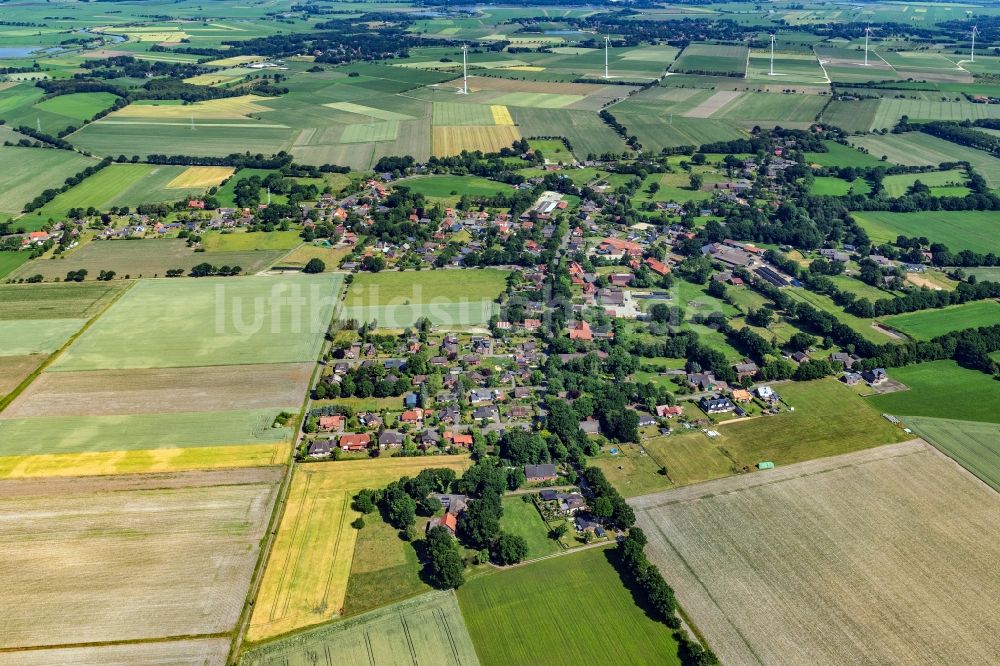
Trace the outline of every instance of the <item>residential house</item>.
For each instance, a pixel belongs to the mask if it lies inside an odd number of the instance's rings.
[[[339,415],[320,416],[318,420],[318,429],[325,431],[336,431],[343,428],[345,422],[344,415]]]
[[[706,372],[692,373],[687,373],[687,383],[693,388],[700,391],[704,391],[711,390],[715,385],[716,381],[714,373],[710,371]]]
[[[861,360],[861,358],[855,355],[842,352],[835,352],[828,357],[831,362],[838,362],[842,363],[845,369],[851,369],[853,365]]]
[[[331,454],[335,446],[334,440],[330,438],[323,438],[321,439],[317,439],[310,443],[308,450],[308,455],[311,457],[325,457]]]
[[[400,422],[412,424],[424,422],[424,410],[419,408],[413,409],[404,411],[399,418]]]
[[[593,341],[593,334],[589,323],[584,320],[579,320],[570,324],[569,325],[569,336],[571,340]]]
[[[748,359],[744,359],[741,363],[733,364],[733,369],[736,373],[739,380],[743,380],[745,378],[751,378],[755,376],[759,370],[759,367],[752,361]]]
[[[435,527],[443,527],[453,536],[455,536],[457,529],[457,516],[449,512],[444,514],[441,518],[432,518],[427,524],[427,531]]]
[[[658,405],[655,409],[657,416],[661,418],[670,418],[680,416],[683,414],[683,407],[679,406],[665,405]]]
[[[888,376],[886,370],[883,368],[873,368],[875,369],[862,371],[861,376],[867,383],[873,386],[881,384],[888,380]]]
[[[340,437],[339,444],[340,448],[345,451],[362,451],[367,449],[371,442],[371,436],[367,433],[345,433]]]
[[[732,400],[739,403],[747,403],[751,402],[753,398],[751,393],[745,389],[736,389],[732,391]]]
[[[499,421],[499,409],[494,405],[489,405],[476,408],[473,412],[473,418],[476,420],[492,420]]]
[[[711,414],[729,412],[734,410],[736,406],[729,398],[721,397],[704,397],[698,403],[700,408],[707,414]]]
[[[524,471],[526,479],[529,483],[533,483],[549,481],[555,481],[558,475],[556,465],[552,464],[540,464],[538,465],[524,465]]]
[[[384,430],[379,436],[378,441],[380,449],[397,448],[402,446],[404,439],[403,434],[397,431],[389,430]]]
[[[802,363],[809,360],[810,356],[806,353],[801,351],[797,351],[791,355],[791,359],[797,363]]]
[[[460,494],[436,493],[432,493],[430,497],[437,499],[441,504],[447,513],[458,516],[467,508],[468,496]]]
[[[841,378],[843,382],[849,386],[853,386],[862,382],[863,380],[862,375],[858,373],[846,371],[843,374]]]

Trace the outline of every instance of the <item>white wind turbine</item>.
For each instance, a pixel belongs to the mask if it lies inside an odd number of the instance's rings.
[[[468,46],[463,44],[462,48],[463,58],[463,88],[461,92],[463,94],[468,94],[467,62],[467,54]]]
[[[770,39],[770,68],[769,75],[772,76],[774,75],[774,56],[775,38],[775,34],[771,32]]]
[[[871,31],[870,25],[867,25],[865,31],[865,52],[864,65],[867,66],[869,65],[869,39]]]
[[[977,25],[973,25],[971,36],[972,40],[970,54],[970,62],[974,62],[975,41],[978,31]]]
[[[609,75],[608,63],[609,57],[609,47],[610,41],[609,36],[605,35],[605,65],[604,78],[606,79],[610,78]]]

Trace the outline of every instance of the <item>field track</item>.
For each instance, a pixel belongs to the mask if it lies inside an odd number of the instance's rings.
[[[649,554],[677,592],[678,600],[724,664],[961,663],[998,663],[1000,648],[994,638],[1000,630],[1000,579],[995,574],[995,563],[1000,555],[1000,496],[920,439],[693,486],[630,500],[650,541]]]

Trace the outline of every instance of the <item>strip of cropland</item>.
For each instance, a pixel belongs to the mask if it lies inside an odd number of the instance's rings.
[[[991,663],[1000,659],[1000,649],[992,638],[1000,628],[1000,581],[992,573],[1000,545],[992,536],[1000,527],[1000,496],[925,443],[913,441],[795,465],[766,472],[710,482],[630,500],[650,541],[650,558],[666,575],[686,613],[725,664],[833,664],[864,661],[905,664],[944,663]]]
[[[394,664],[405,658],[408,662],[433,664],[437,666],[477,666],[479,662],[454,594],[450,592],[433,592],[341,622],[332,623],[286,638],[276,640],[244,653],[239,663],[245,666],[338,666],[344,664]]]

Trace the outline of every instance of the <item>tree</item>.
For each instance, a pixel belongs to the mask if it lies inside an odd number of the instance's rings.
[[[565,522],[558,524],[550,530],[549,534],[550,538],[555,540],[559,540],[568,532],[568,528]]]
[[[469,545],[476,549],[480,549],[490,546],[500,533],[500,519],[502,512],[499,494],[490,493],[482,498],[470,501],[466,509],[462,514],[458,524],[459,534]]]
[[[518,563],[525,559],[528,553],[528,545],[525,539],[521,536],[505,532],[501,532],[499,536],[493,545],[492,552],[493,559],[499,564],[504,566]]]
[[[409,496],[401,491],[390,499],[387,492],[386,518],[389,523],[398,529],[404,529],[413,525],[415,522],[416,502]]]
[[[428,560],[426,568],[426,576],[431,585],[440,589],[452,589],[461,586],[464,582],[463,563],[455,542],[445,527],[437,526],[430,529],[427,534],[426,544]]]
[[[314,257],[308,261],[303,270],[304,273],[313,274],[323,273],[326,269],[325,263],[320,259]]]
[[[701,174],[693,173],[690,176],[690,184],[691,190],[700,190],[703,184],[704,180],[703,176]]]
[[[374,499],[374,491],[367,489],[362,489],[355,495],[353,504],[356,510],[364,514],[369,514],[373,512],[376,507]]]

